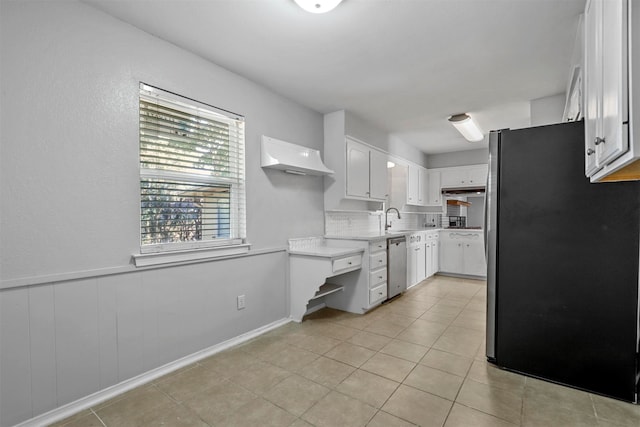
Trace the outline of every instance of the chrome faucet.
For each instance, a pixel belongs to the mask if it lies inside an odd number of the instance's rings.
[[[385,213],[385,231],[387,231],[391,226],[388,221],[387,216],[390,210],[395,210],[397,214],[398,219],[401,219],[401,217],[400,213],[398,209],[393,207],[391,207],[387,209]]]

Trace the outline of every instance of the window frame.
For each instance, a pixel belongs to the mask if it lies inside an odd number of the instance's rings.
[[[138,97],[138,123],[139,207],[139,240],[140,255],[134,255],[135,266],[150,265],[157,263],[186,261],[203,257],[224,256],[247,252],[249,247],[246,241],[246,174],[245,163],[246,159],[245,146],[244,117],[199,101],[141,82]],[[237,154],[229,159],[229,169],[233,171],[232,177],[217,176],[210,174],[185,172],[143,167],[141,151],[142,142],[141,113],[140,105],[142,101],[150,102],[149,98],[158,104],[180,111],[194,117],[199,117],[227,124],[230,130],[237,131],[237,137],[229,138],[229,150],[237,149]],[[177,184],[194,185],[210,184],[214,186],[229,186],[229,231],[232,237],[227,238],[143,244],[142,236],[143,226],[142,218],[143,212],[142,182],[146,180],[166,180]],[[189,253],[194,253],[192,257],[185,255]]]

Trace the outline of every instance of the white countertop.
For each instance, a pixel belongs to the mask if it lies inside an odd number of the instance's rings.
[[[327,239],[352,240],[356,240],[375,241],[405,235],[410,233],[406,232],[392,232],[386,233],[373,232],[369,233],[360,233],[352,235],[325,235],[324,237]]]
[[[297,255],[310,256],[332,258],[350,255],[358,254],[364,252],[364,248],[343,248],[327,246],[317,246],[313,247],[303,248],[299,249],[289,250],[289,255]]]
[[[324,237],[327,239],[356,240],[374,241],[378,240],[391,238],[406,235],[412,234],[412,233],[425,231],[428,232],[436,232],[444,230],[440,228],[426,228],[428,229],[405,230],[399,231],[391,230],[385,233],[374,232],[368,233],[360,233],[352,235],[325,235]]]

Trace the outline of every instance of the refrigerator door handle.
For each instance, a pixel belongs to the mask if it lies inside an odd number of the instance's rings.
[[[489,199],[487,193],[484,198],[484,202],[483,211],[484,214],[483,219],[483,231],[485,254],[485,262],[489,263],[488,262],[488,203],[487,199]],[[489,188],[490,172],[490,168],[487,176],[487,180],[485,188],[487,192]],[[490,158],[488,162],[490,167]]]
[[[496,285],[497,225],[498,192],[499,166],[499,148],[501,136],[501,131],[491,131],[489,137],[488,173],[484,207],[485,211],[484,224],[485,254],[487,265],[487,308],[486,341],[486,356],[489,361],[496,361]]]

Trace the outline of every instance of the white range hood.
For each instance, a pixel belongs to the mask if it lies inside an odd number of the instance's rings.
[[[301,175],[325,175],[332,174],[335,172],[327,168],[322,162],[319,151],[314,149],[283,141],[263,135],[261,145],[261,167],[282,170],[289,173]]]

